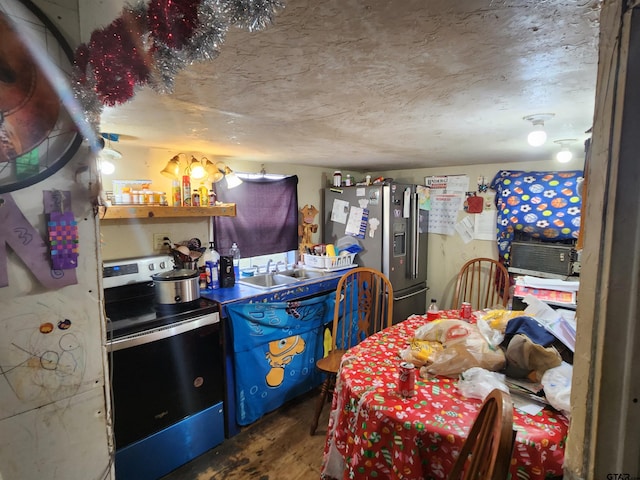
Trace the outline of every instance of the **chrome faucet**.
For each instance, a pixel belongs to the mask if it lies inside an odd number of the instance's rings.
[[[267,261],[266,268],[266,272],[264,273],[270,273],[270,269],[272,261],[272,259],[270,259]]]
[[[280,272],[280,265],[284,266],[283,271],[286,270],[286,262],[282,261],[278,261],[276,264],[276,268],[275,269],[276,273],[279,272]]]

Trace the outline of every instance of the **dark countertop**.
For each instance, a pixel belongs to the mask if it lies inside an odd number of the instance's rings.
[[[236,282],[235,286],[230,288],[221,288],[210,290],[200,290],[200,296],[219,303],[221,307],[221,316],[226,317],[224,306],[227,304],[243,301],[252,302],[280,302],[298,299],[334,290],[340,278],[348,269],[326,273],[321,277],[311,279],[301,280],[294,284],[289,284],[267,289],[263,289],[242,284]]]

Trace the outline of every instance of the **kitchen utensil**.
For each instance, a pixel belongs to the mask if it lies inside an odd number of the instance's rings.
[[[190,239],[187,243],[187,248],[188,246],[190,250],[197,250],[201,248],[202,244],[201,240],[195,237]]]
[[[197,260],[201,257],[203,253],[199,251],[190,251],[189,254],[189,256],[193,262]]]
[[[166,305],[185,303],[196,300],[200,298],[199,280],[198,271],[194,269],[177,269],[153,275],[151,277],[154,283],[155,297],[156,303]]]

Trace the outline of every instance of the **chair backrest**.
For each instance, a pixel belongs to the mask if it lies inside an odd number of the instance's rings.
[[[509,274],[505,266],[496,260],[489,258],[476,258],[469,261],[462,266],[457,278],[452,308],[457,310],[462,302],[470,302],[473,310],[479,310],[499,305],[506,307],[508,303],[510,282]]]
[[[336,300],[332,333],[332,350],[346,350],[359,343],[365,338],[374,333],[391,326],[393,310],[393,291],[391,283],[385,275],[374,269],[366,267],[357,267],[345,273],[340,279],[336,288]]]
[[[452,480],[507,480],[516,433],[513,429],[513,406],[510,395],[499,389],[494,389],[484,401],[458,457],[451,473],[447,479]]]

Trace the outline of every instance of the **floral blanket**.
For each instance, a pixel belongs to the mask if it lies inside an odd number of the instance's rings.
[[[502,170],[497,173],[490,185],[496,192],[495,202],[498,211],[497,220],[497,239],[500,258],[508,265],[511,245],[516,231],[520,231],[543,241],[557,241],[571,239],[577,239],[580,227],[582,198],[579,193],[579,186],[582,181],[582,171],[512,171]]]

